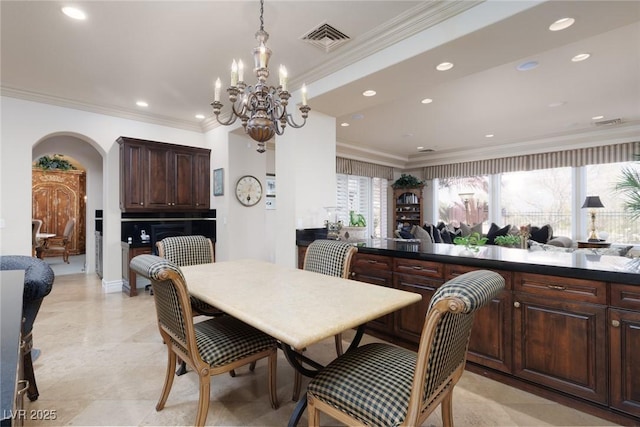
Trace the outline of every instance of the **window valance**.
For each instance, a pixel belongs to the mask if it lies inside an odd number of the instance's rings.
[[[625,162],[636,160],[633,156],[640,154],[640,141],[626,143],[553,152],[510,157],[483,160],[453,164],[430,166],[423,168],[423,177],[428,180],[438,178],[476,176],[512,172],[565,167],[577,167],[594,164]]]
[[[336,157],[336,172],[342,174],[352,175],[376,178],[384,178],[389,180],[393,179],[393,167],[384,166],[366,162],[339,157]]]

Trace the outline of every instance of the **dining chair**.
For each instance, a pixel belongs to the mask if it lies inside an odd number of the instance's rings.
[[[264,358],[268,358],[268,384],[271,407],[277,410],[278,404],[276,391],[277,343],[275,339],[231,316],[214,317],[194,324],[187,283],[179,267],[166,259],[153,255],[144,254],[134,257],[130,263],[130,268],[150,281],[153,288],[159,330],[164,342],[167,346],[168,358],[166,374],[161,396],[156,406],[157,412],[164,408],[173,383],[173,369],[179,356],[199,377],[199,398],[195,425],[202,426],[206,420],[210,397],[211,377]]]
[[[41,226],[42,228],[43,221],[39,219],[32,219],[32,256],[37,256],[41,248],[42,242],[37,236],[40,232]]]
[[[333,240],[319,239],[310,243],[306,251],[303,266],[304,270],[318,273],[330,276],[339,277],[347,279],[350,277],[350,270],[352,258],[357,252],[357,247],[350,243]],[[301,386],[301,378],[300,373],[296,371],[294,377],[293,400],[297,401],[299,397]],[[338,334],[334,336],[335,342],[336,352],[338,356],[343,355],[342,334]]]
[[[69,263],[69,252],[72,242],[71,240],[73,235],[76,221],[75,218],[70,218],[66,224],[62,235],[55,236],[47,238],[43,246],[42,257],[49,256],[58,256],[62,255],[64,263]]]
[[[388,426],[420,426],[440,404],[444,426],[453,426],[452,397],[454,387],[463,373],[473,320],[475,312],[496,297],[505,288],[505,280],[497,273],[485,270],[476,270],[459,276],[445,283],[433,295],[428,307],[417,353],[385,343],[368,344],[347,352],[332,362],[310,381],[307,391],[308,413],[308,426],[319,426],[320,411],[347,425]]]

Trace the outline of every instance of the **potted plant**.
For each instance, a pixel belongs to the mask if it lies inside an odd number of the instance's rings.
[[[494,238],[494,243],[499,246],[508,247],[519,247],[521,241],[520,236],[509,234],[508,234],[504,236],[498,236]]]
[[[631,219],[640,219],[640,171],[632,168],[625,168],[614,189],[625,198],[623,208],[631,213]],[[634,157],[640,161],[640,153]]]
[[[396,180],[392,185],[393,189],[402,188],[417,188],[423,185],[423,181],[420,180],[414,176],[405,174],[401,174],[401,177]]]
[[[463,245],[467,248],[465,249],[476,252],[479,251],[479,246],[485,245],[488,240],[487,238],[482,236],[477,232],[473,232],[468,236],[458,236],[453,240],[454,244],[459,245]]]
[[[53,154],[53,156],[51,157],[47,155],[41,157],[36,161],[35,166],[40,169],[49,170],[75,170],[76,168],[66,159],[64,159],[62,154]]]

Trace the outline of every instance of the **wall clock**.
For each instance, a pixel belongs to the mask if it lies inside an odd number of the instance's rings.
[[[259,180],[253,176],[249,175],[244,175],[236,182],[236,196],[240,203],[245,206],[254,206],[260,201],[263,193],[262,186]]]

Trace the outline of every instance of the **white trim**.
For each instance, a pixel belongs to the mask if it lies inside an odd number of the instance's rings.
[[[105,279],[102,279],[102,289],[103,293],[121,293],[122,291],[123,285],[123,281],[122,279],[110,281],[106,281]]]

